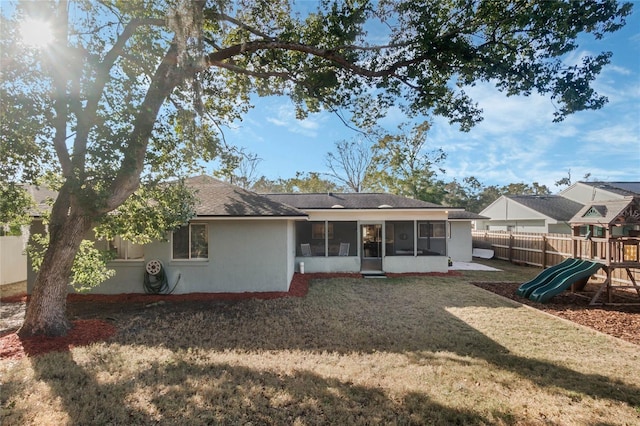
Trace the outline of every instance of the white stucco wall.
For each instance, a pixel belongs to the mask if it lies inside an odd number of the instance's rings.
[[[113,261],[108,265],[116,271],[116,275],[93,289],[92,294],[144,293],[144,267],[147,261],[157,259],[161,261],[167,274],[169,284],[171,288],[178,282],[173,294],[204,292],[222,293],[288,291],[295,267],[295,233],[292,221],[286,220],[214,220],[208,222],[209,254],[208,260],[171,260],[171,242],[156,242],[146,245],[144,249],[145,261]]]
[[[391,273],[395,273],[416,272],[420,273],[427,272],[440,272],[444,273],[448,272],[448,256],[385,256],[383,259],[383,271]]]
[[[305,273],[325,273],[342,272],[355,273],[360,272],[360,257],[345,257],[334,256],[330,257],[296,257],[296,263],[297,267],[296,271],[300,271],[300,263],[303,262],[304,264]]]
[[[27,257],[24,251],[24,240],[22,236],[0,236],[0,285],[22,282],[27,279]]]
[[[471,221],[450,221],[450,238],[448,241],[448,253],[453,261],[468,262],[472,261],[472,246]]]
[[[224,220],[209,222],[209,259],[205,261],[196,260],[190,261],[172,260],[164,262],[170,276],[177,277],[170,280],[172,284],[180,273],[181,279],[174,293],[213,292],[249,292],[288,291],[293,273],[292,257],[289,256],[291,249],[289,225],[285,220]],[[162,249],[163,253],[158,252],[159,247],[155,246],[155,252],[149,253],[158,257],[162,256],[168,259],[170,255],[170,247],[167,242]]]

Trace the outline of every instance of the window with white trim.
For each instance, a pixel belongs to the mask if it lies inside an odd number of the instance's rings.
[[[191,223],[174,231],[172,235],[172,259],[179,260],[208,259],[208,228],[207,224],[199,223]]]
[[[109,241],[109,246],[110,250],[116,253],[115,259],[122,260],[140,260],[144,258],[144,252],[143,245],[130,242],[125,240],[118,236],[116,236],[113,240]]]
[[[96,248],[110,252],[112,255],[111,260],[142,260],[144,257],[144,245],[136,244],[126,240],[119,236],[116,236],[112,239],[107,241],[103,239],[96,241]]]

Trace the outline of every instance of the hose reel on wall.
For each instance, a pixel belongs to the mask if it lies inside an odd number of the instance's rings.
[[[176,282],[172,289],[168,292],[169,288],[167,273],[163,266],[161,261],[157,259],[148,261],[145,267],[144,280],[144,288],[146,293],[151,294],[169,294],[173,292],[181,277],[179,273]]]

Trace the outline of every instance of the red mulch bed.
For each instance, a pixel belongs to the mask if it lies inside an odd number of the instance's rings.
[[[315,273],[301,274],[295,273],[288,292],[275,292],[215,293],[196,293],[172,295],[129,294],[109,295],[71,294],[67,296],[68,303],[89,302],[111,304],[201,301],[227,301],[253,298],[258,299],[272,299],[286,297],[304,297],[308,292],[310,280],[345,277],[350,278],[362,278],[361,274],[355,273]],[[62,337],[37,337],[21,338],[14,332],[0,337],[0,359],[17,359],[27,356],[34,356],[53,351],[65,351],[71,348],[109,339],[117,330],[113,325],[106,321],[98,319],[81,319],[72,321],[73,327],[67,335]],[[459,276],[459,272],[448,273],[386,274],[390,277],[413,276]],[[28,301],[28,295],[19,295],[1,298],[2,303],[19,303]]]
[[[58,337],[48,337],[36,336],[24,338],[20,338],[15,332],[4,336],[0,337],[0,359],[17,359],[27,356],[34,356],[54,351],[66,351],[74,347],[87,345],[91,343],[107,340],[116,333],[116,329],[113,325],[106,321],[94,319],[78,320],[72,321],[73,326],[66,336]]]

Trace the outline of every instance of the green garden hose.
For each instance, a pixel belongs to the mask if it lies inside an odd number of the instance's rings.
[[[173,287],[169,292],[169,287],[167,274],[160,261],[155,259],[148,262],[145,268],[144,279],[144,288],[146,293],[151,294],[172,294],[181,278],[180,272]]]

